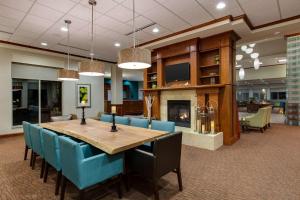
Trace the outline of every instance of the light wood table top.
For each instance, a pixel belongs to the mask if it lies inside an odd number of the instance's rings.
[[[86,119],[86,125],[80,125],[80,119],[77,120],[61,121],[56,122],[42,123],[41,127],[79,139],[96,147],[100,149],[109,154],[114,154],[136,147],[148,142],[154,141],[155,139],[166,134],[167,132],[148,129],[118,124],[116,125],[118,130],[117,132],[110,132],[112,124],[92,119]]]

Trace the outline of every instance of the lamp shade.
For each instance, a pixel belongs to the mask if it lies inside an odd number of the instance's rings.
[[[58,72],[58,80],[69,81],[75,81],[79,80],[79,75],[77,71],[73,70],[64,69],[60,69]]]
[[[130,48],[124,49],[119,52],[118,59],[118,67],[125,69],[142,69],[149,68],[151,65],[151,51],[147,49],[144,49],[136,47],[137,48]]]
[[[86,61],[82,61],[80,64],[79,73],[80,75],[89,76],[104,76],[105,70],[105,68],[104,63],[97,61],[93,60],[90,60]]]

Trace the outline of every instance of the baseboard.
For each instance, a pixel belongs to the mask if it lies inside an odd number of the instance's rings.
[[[16,133],[2,134],[0,134],[0,140],[2,138],[13,137],[23,135],[23,132],[16,132]]]

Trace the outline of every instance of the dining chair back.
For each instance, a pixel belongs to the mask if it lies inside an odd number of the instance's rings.
[[[163,131],[167,131],[167,132],[171,133],[175,132],[175,123],[170,121],[166,121],[152,120],[151,125],[151,129]]]
[[[147,119],[134,118],[130,118],[130,126],[133,126],[143,128],[148,128],[148,124],[149,124]]]
[[[115,116],[115,123],[118,124],[129,125],[129,118],[127,117],[119,116]]]
[[[123,167],[124,157],[123,153],[115,155],[109,155],[89,145],[81,145],[71,139],[64,136],[59,136],[59,144],[61,149],[60,151],[62,171],[63,176],[62,183],[61,199],[64,199],[64,195],[66,184],[66,178],[72,182],[80,191],[80,196],[83,195],[85,189],[89,187],[107,180],[113,177],[118,176],[118,183],[122,180],[120,177],[123,172]],[[120,185],[118,184],[118,190],[119,196],[121,198]]]
[[[112,115],[106,114],[101,114],[100,119],[100,121],[106,122],[110,122],[111,123],[113,119]]]
[[[44,155],[46,162],[56,169],[57,171],[61,171],[60,150],[58,140],[58,135],[54,132],[46,129],[42,129],[43,147],[44,151]]]
[[[24,161],[25,160],[27,159],[28,150],[32,148],[31,140],[30,135],[30,123],[29,123],[25,121],[23,121],[23,131],[25,143]],[[30,164],[31,166],[32,161],[32,157],[31,155]]]

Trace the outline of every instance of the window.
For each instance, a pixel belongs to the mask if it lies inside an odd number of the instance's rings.
[[[13,113],[13,126],[22,125],[23,120],[32,123],[50,122],[51,116],[57,116],[62,114],[62,86],[61,82],[55,81],[32,80],[30,79],[19,79],[13,78],[12,81]]]

